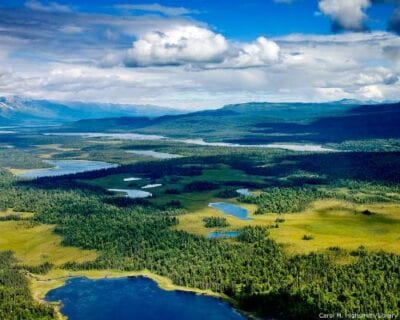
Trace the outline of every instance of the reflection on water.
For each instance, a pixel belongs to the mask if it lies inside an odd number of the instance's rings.
[[[211,239],[218,238],[233,238],[238,236],[239,232],[237,231],[213,231],[215,232],[210,232],[207,236],[207,238]]]
[[[130,189],[108,189],[108,191],[113,192],[119,193],[123,193],[129,198],[134,199],[143,198],[152,197],[152,194],[148,192],[140,190]]]
[[[64,286],[51,290],[46,296],[46,301],[61,301],[61,312],[71,320],[134,320],[189,320],[242,320],[246,319],[223,301],[214,297],[179,291],[164,291],[152,280],[142,277],[134,278],[125,278],[90,280],[86,278],[76,278],[68,280]]]
[[[234,204],[223,202],[218,202],[216,203],[210,203],[209,206],[210,207],[214,208],[224,213],[225,214],[234,216],[242,220],[251,220],[248,216],[248,210],[244,208]]]
[[[249,189],[245,188],[240,188],[242,189],[238,189],[235,191],[239,194],[244,196],[248,196],[252,195],[252,193]]]
[[[52,166],[51,168],[37,169],[30,170],[26,172],[17,175],[18,177],[32,179],[44,177],[49,177],[65,175],[70,174],[80,173],[84,172],[110,168],[117,167],[118,165],[100,161],[74,160],[46,160],[42,161]]]
[[[142,156],[147,156],[159,159],[169,159],[180,158],[183,156],[179,155],[162,152],[159,152],[151,150],[130,150],[125,152],[129,153],[134,154]]]
[[[253,145],[222,142],[205,142],[202,138],[194,139],[176,139],[158,135],[153,135],[129,133],[83,133],[78,132],[74,133],[45,133],[45,135],[74,136],[80,136],[88,138],[101,137],[113,139],[130,140],[136,141],[141,140],[164,140],[202,146],[225,147],[254,148],[262,148],[281,149],[293,151],[310,152],[335,152],[335,149],[327,148],[320,145],[310,144],[286,143],[255,144]]]
[[[142,178],[132,177],[127,177],[129,178],[124,178],[123,181],[125,182],[129,182],[142,180]]]
[[[149,184],[144,186],[143,185],[142,189],[150,189],[160,187],[163,185],[161,184]]]

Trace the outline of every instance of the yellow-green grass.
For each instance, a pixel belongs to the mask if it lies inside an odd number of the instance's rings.
[[[5,217],[11,215],[17,215],[21,217],[22,218],[31,218],[34,214],[35,213],[27,212],[17,212],[10,208],[5,210],[0,211],[0,217]],[[1,238],[1,234],[0,236]]]
[[[79,149],[69,148],[64,148],[63,145],[59,144],[46,144],[44,145],[36,145],[35,147],[38,149],[42,152],[44,152],[39,155],[39,158],[44,159],[50,159],[54,156],[63,152],[68,152],[77,150]]]
[[[281,215],[274,214],[262,215],[254,215],[254,206],[241,205],[250,209],[250,216],[252,221],[241,220],[232,216],[226,215],[212,208],[205,207],[192,213],[180,216],[177,229],[204,236],[220,228],[204,228],[203,218],[207,216],[214,216],[225,217],[230,225],[223,230],[233,230],[248,225],[256,225],[267,226],[275,223],[275,219],[284,217],[285,222],[279,224],[279,228],[270,228],[270,236],[282,245],[288,254],[294,254],[324,251],[331,247],[337,246],[344,249],[353,250],[362,245],[372,251],[382,250],[400,254],[400,206],[396,204],[381,204],[359,205],[337,200],[320,200],[313,202],[304,212]],[[362,213],[363,209],[371,211],[373,215],[366,215]],[[304,235],[313,236],[312,240],[303,240]]]
[[[73,261],[78,262],[90,261],[96,259],[97,253],[91,250],[80,250],[79,248],[62,246],[61,244],[62,238],[53,233],[54,226],[50,225],[35,225],[30,221],[2,221],[0,224],[0,250],[10,250],[14,251],[17,258],[21,263],[31,265],[38,265],[45,262],[49,262],[57,265],[61,265],[67,262]]]
[[[219,230],[229,231],[230,230],[234,230],[250,225],[255,225],[260,224],[253,220],[241,220],[233,216],[225,214],[218,210],[214,208],[206,206],[202,206],[202,208],[197,210],[190,213],[179,216],[179,223],[176,229],[185,231],[190,233],[199,235],[206,236],[211,232]],[[202,219],[206,217],[221,217],[225,218],[229,224],[229,226],[225,228],[206,228]],[[249,217],[253,218],[257,216],[253,214],[256,209],[256,205],[243,204],[236,201],[232,199],[228,200],[223,200],[215,198],[209,202],[223,201],[236,204],[247,209],[249,212]]]
[[[293,253],[302,253],[321,250],[336,246],[345,249],[351,250],[355,249],[361,245],[372,251],[377,251],[382,250],[395,253],[400,255],[400,206],[397,204],[378,204],[359,206],[349,203],[331,200],[322,200],[314,203],[304,212],[296,214],[285,215],[285,222],[277,229],[271,229],[271,236],[278,242],[284,244],[288,252]],[[310,235],[314,239],[306,241],[302,239],[304,235]],[[368,210],[374,213],[371,215],[366,215],[362,214],[362,210]]]
[[[13,168],[8,167],[4,169],[6,169],[10,172],[12,173],[10,174],[16,175],[23,174],[30,171],[30,169],[22,169],[14,168]]]

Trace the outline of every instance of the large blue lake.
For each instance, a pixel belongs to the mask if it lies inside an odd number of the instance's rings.
[[[67,316],[69,320],[115,320],[192,320],[244,320],[245,318],[236,311],[228,304],[219,299],[187,292],[162,290],[154,281],[144,277],[135,277],[133,278],[123,278],[92,280],[85,278],[75,278],[68,280],[64,286],[50,291],[46,296],[46,301],[61,301],[62,305],[61,310],[63,314]]]
[[[24,173],[18,175],[18,177],[30,179],[45,177],[61,176],[62,175],[72,174],[109,168],[116,167],[117,165],[105,162],[99,161],[75,160],[45,160],[44,162],[53,167],[49,168],[39,169],[30,170]]]

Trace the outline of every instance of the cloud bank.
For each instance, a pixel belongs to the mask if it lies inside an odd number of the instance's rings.
[[[18,10],[0,7],[0,95],[20,95],[32,98],[144,104],[179,107],[189,109],[218,107],[224,104],[251,101],[327,101],[343,99],[380,100],[400,100],[400,37],[391,32],[351,32],[326,35],[298,34],[269,38],[262,35],[248,41],[236,41],[227,37],[220,31],[192,18],[176,14],[150,15],[117,15],[79,12],[72,8],[62,14],[54,5],[46,4],[45,10],[26,6]],[[358,27],[363,19],[358,16]]]

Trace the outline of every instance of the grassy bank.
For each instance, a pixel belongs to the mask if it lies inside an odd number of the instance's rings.
[[[232,216],[225,215],[214,209],[206,207],[202,209],[179,217],[180,222],[176,229],[200,235],[206,236],[209,232],[218,230],[220,228],[204,228],[203,217],[226,217],[230,227],[224,229],[225,231],[238,229],[248,225],[271,226],[279,218],[284,219],[284,223],[279,223],[279,228],[270,228],[270,234],[273,239],[284,246],[286,252],[290,254],[301,254],[319,251],[324,251],[331,247],[338,247],[349,250],[356,250],[360,245],[371,251],[385,251],[400,254],[400,248],[398,244],[400,229],[400,217],[398,213],[399,205],[394,203],[359,205],[348,202],[336,200],[319,200],[314,202],[303,212],[288,214],[253,215],[255,207],[250,205],[241,205],[248,209],[253,220],[248,221],[240,220]],[[303,239],[304,235],[308,235],[313,238],[307,241]]]
[[[50,225],[36,224],[29,220],[27,221],[0,221],[0,250],[10,250],[14,252],[17,259],[24,264],[31,265],[38,265],[47,262],[57,265],[61,265],[67,262],[73,261],[78,262],[90,261],[96,259],[97,253],[93,250],[80,250],[80,248],[61,246],[62,238],[53,232],[54,226]]]

